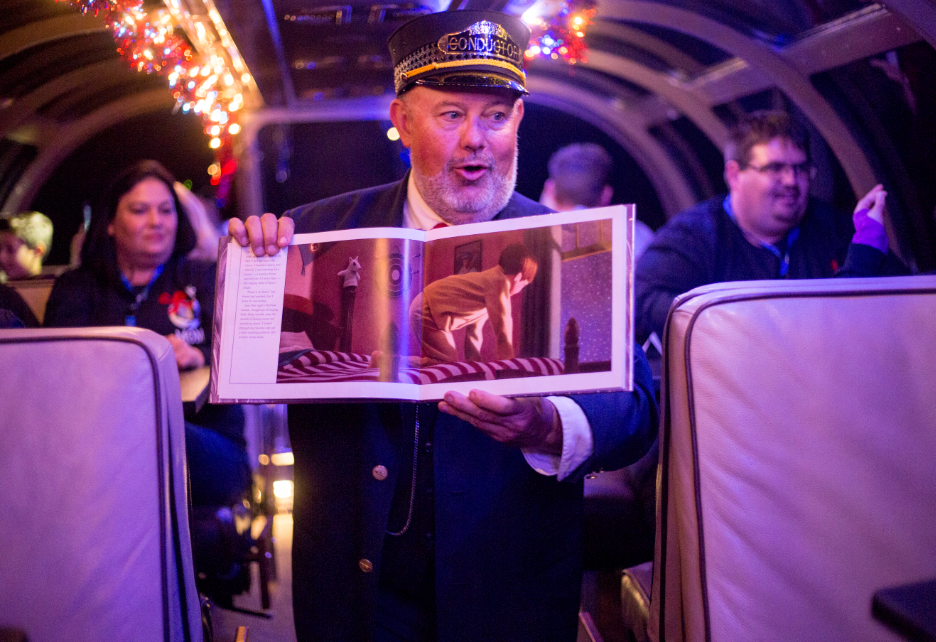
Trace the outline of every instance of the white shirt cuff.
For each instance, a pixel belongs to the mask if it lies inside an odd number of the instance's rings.
[[[558,480],[562,480],[575,470],[593,454],[593,435],[585,413],[572,399],[565,397],[550,396],[545,398],[554,404],[562,423],[563,443],[561,456],[550,455],[521,449],[528,464],[540,474],[548,476],[556,475]]]

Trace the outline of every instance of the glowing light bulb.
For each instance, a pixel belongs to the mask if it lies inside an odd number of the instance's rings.
[[[284,499],[292,497],[293,489],[293,483],[289,480],[275,480],[273,483],[273,490],[275,498]]]
[[[236,135],[241,132],[241,128],[238,123],[234,123],[229,126],[228,130],[231,135]]]
[[[533,26],[537,24],[542,20],[539,14],[540,8],[535,6],[528,8],[522,15],[521,20],[529,26]]]
[[[294,456],[291,450],[280,453],[274,453],[271,457],[271,463],[276,466],[287,466],[294,465]]]
[[[216,137],[212,138],[210,142],[210,146],[212,149],[216,149],[220,147],[221,143],[220,139]]]
[[[396,141],[400,139],[400,135],[398,131],[395,127],[392,127],[387,130],[386,135],[388,139],[392,141]]]

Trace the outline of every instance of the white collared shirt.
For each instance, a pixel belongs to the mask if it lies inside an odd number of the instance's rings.
[[[563,443],[561,456],[550,455],[521,449],[528,464],[539,473],[547,476],[556,475],[560,482],[591,456],[593,449],[593,435],[585,413],[570,397],[549,396],[545,398],[554,404],[561,420]],[[407,198],[404,204],[404,228],[430,230],[440,223],[448,224],[429,207],[419,192],[412,172],[410,172],[407,188]]]

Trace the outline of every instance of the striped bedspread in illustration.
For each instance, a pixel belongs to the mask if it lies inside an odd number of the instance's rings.
[[[399,367],[400,382],[426,384],[457,381],[492,380],[506,376],[533,376],[558,375],[563,373],[563,362],[556,358],[520,358],[483,362],[460,362],[440,364],[423,368]],[[377,381],[379,377],[379,368],[370,368],[368,355],[330,351],[309,350],[302,352],[278,368],[277,383],[300,383],[358,381]]]

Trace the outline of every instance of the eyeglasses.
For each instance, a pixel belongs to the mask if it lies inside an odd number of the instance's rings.
[[[750,165],[745,166],[752,169],[773,179],[778,179],[785,175],[786,171],[790,170],[795,178],[799,179],[807,177],[811,179],[815,177],[816,171],[816,167],[808,162],[793,164],[777,162],[772,162],[761,166]]]

